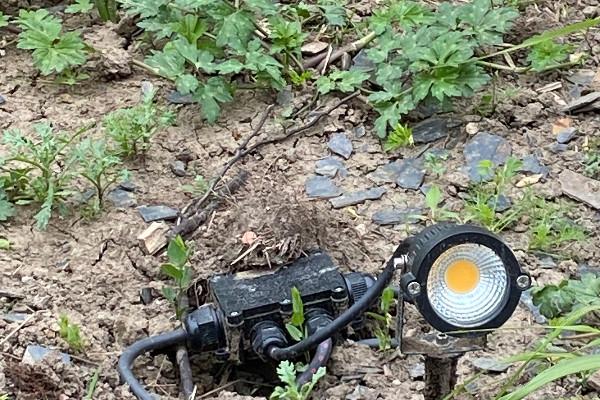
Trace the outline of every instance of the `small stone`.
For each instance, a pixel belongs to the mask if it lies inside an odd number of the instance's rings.
[[[341,156],[348,159],[352,153],[353,149],[352,143],[345,134],[341,133],[334,133],[330,139],[328,143],[328,147],[332,152]]]
[[[408,368],[409,376],[413,379],[420,378],[425,376],[425,367],[424,363],[415,363],[417,364],[410,365]]]
[[[600,100],[600,91],[596,91],[575,99],[565,106],[562,111],[565,112],[570,112],[574,113],[588,111],[590,107],[595,108],[598,100]],[[597,105],[600,107],[600,104]]]
[[[21,363],[28,364],[32,365],[42,361],[45,357],[54,352],[59,353],[62,363],[67,365],[71,364],[71,357],[67,354],[58,352],[58,350],[50,349],[42,346],[36,345],[28,345],[26,349],[23,357]]]
[[[477,358],[472,361],[472,363],[476,368],[487,371],[496,372],[504,372],[509,368],[510,364],[504,363],[494,359],[495,358],[484,357],[480,357],[482,358]]]
[[[421,185],[424,179],[425,174],[426,172],[422,160],[418,159],[405,159],[400,162],[401,166],[401,171],[396,179],[396,183],[399,187],[407,189],[412,189],[417,190]]]
[[[68,272],[72,272],[72,270],[70,266],[70,260],[66,259],[55,263],[56,268],[60,270],[61,271]]]
[[[342,196],[330,199],[330,202],[335,209],[336,209],[358,204],[362,203],[367,200],[376,200],[382,197],[386,190],[385,188],[377,187],[371,189],[348,193],[343,194]]]
[[[561,144],[565,144],[569,142],[574,138],[577,131],[575,127],[570,127],[562,130],[557,134],[557,142]]]
[[[528,309],[534,317],[534,321],[539,324],[546,324],[547,320],[540,312],[538,307],[534,305],[532,300],[531,289],[529,289],[521,293],[520,303]]]
[[[83,192],[80,192],[78,197],[79,197],[77,201],[81,204],[86,204],[90,200],[96,196],[96,190],[94,189],[88,189]]]
[[[539,182],[543,176],[542,174],[535,174],[533,175],[527,176],[518,181],[515,185],[518,188],[522,188],[533,185],[534,184]]]
[[[290,106],[294,98],[294,94],[291,86],[288,85],[283,88],[279,91],[277,95],[276,102],[279,106],[285,107]]]
[[[478,124],[474,122],[469,122],[465,127],[465,131],[471,136],[476,134],[479,130]]]
[[[396,162],[392,162],[379,167],[373,172],[369,176],[370,179],[377,184],[394,183],[397,178],[402,170],[401,166],[397,160]]]
[[[144,81],[141,82],[141,91],[144,96],[148,96],[152,94],[154,91],[154,86],[152,83],[152,82],[144,80]]]
[[[544,257],[540,257],[539,262],[540,260],[540,267],[543,269],[552,269],[556,268],[557,265],[552,257],[546,256]]]
[[[184,177],[187,175],[186,171],[186,167],[184,163],[181,161],[177,160],[169,163],[169,166],[171,170],[176,176],[180,177]]]
[[[179,214],[179,211],[173,208],[161,205],[157,206],[141,206],[137,208],[138,211],[146,223],[162,220],[171,220],[176,219]]]
[[[448,136],[448,130],[447,125],[447,121],[439,118],[433,117],[423,121],[419,123],[414,126],[412,131],[413,139],[415,144],[423,144],[432,142]]]
[[[570,82],[583,87],[590,85],[593,81],[596,74],[595,70],[586,69],[582,69],[574,72],[570,75],[565,78]]]
[[[328,157],[317,161],[315,168],[315,174],[321,175],[333,178],[339,173],[342,177],[347,176],[347,170],[346,170],[343,162],[333,157]]]
[[[24,321],[31,315],[26,313],[13,312],[9,312],[9,313],[3,315],[2,318],[5,321],[10,323],[19,322],[19,323]]]
[[[107,199],[117,208],[126,208],[135,207],[137,204],[137,200],[134,194],[128,191],[118,188],[113,190],[107,195]]]
[[[2,105],[6,103],[6,99],[0,94],[0,105]]]
[[[317,198],[324,199],[336,197],[341,195],[342,191],[336,186],[330,178],[322,176],[313,176],[306,181],[305,186],[305,190],[309,198]]]
[[[549,173],[549,168],[542,164],[536,155],[528,155],[523,158],[522,162],[522,166],[519,171],[522,172],[527,172],[535,174],[541,174],[545,179]]]
[[[367,56],[367,52],[362,48],[353,59],[353,64],[350,70],[354,70],[354,69],[366,72],[370,72],[375,70],[376,66],[374,62]]]
[[[119,183],[118,187],[123,190],[129,192],[135,192],[136,187],[134,183],[128,180],[120,183]]]
[[[573,172],[569,170],[563,170],[559,176],[559,179],[563,193],[568,196],[576,200],[584,203],[600,211],[600,181],[592,179],[578,173]]]
[[[463,153],[466,160],[469,178],[473,181],[478,182],[490,178],[481,175],[479,171],[479,165],[481,161],[488,160],[492,162],[495,166],[502,165],[510,155],[512,151],[510,144],[507,140],[499,136],[489,133],[483,132],[475,135],[464,147]]]
[[[364,125],[361,125],[354,127],[353,132],[356,138],[360,138],[365,136],[366,132]]]
[[[314,41],[306,44],[301,47],[301,52],[310,55],[314,55],[319,53],[325,50],[329,47],[329,44],[325,42],[318,41]]]
[[[568,144],[554,143],[550,146],[549,150],[554,153],[560,153],[566,151],[568,148]]]
[[[490,207],[496,211],[497,212],[503,212],[511,208],[512,203],[510,199],[506,196],[502,194],[500,194],[497,198],[493,198],[489,200],[488,205]]]
[[[178,92],[178,91],[171,91],[167,96],[167,101],[168,101],[173,104],[193,104],[194,102],[192,95],[183,95]]]
[[[375,212],[372,217],[372,222],[379,225],[413,224],[419,222],[419,217],[422,213],[422,210],[414,208],[412,208],[401,210],[393,208],[389,209],[386,209]]]
[[[140,301],[145,305],[151,304],[154,298],[153,292],[153,289],[148,287],[147,287],[140,289]]]

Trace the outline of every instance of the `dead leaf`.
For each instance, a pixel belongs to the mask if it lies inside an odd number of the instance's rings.
[[[565,129],[571,127],[572,119],[565,117],[566,118],[561,118],[556,121],[552,126],[552,132],[555,136],[556,135]]]
[[[517,188],[521,188],[529,186],[539,182],[540,180],[543,176],[543,174],[536,174],[525,177],[518,182],[517,182],[516,186]]]
[[[257,235],[252,231],[246,231],[242,236],[241,240],[243,244],[248,245],[252,245],[257,239]]]

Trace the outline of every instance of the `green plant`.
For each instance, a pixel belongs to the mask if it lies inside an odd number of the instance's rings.
[[[325,367],[320,367],[313,375],[311,381],[304,384],[299,388],[296,382],[297,367],[289,361],[285,360],[280,362],[277,371],[278,377],[285,386],[283,387],[277,386],[269,398],[271,400],[308,400],[314,387],[318,382],[326,373]]]
[[[390,334],[390,330],[392,326],[393,318],[390,312],[394,303],[394,291],[392,287],[387,287],[382,291],[377,313],[371,312],[367,312],[366,315],[372,318],[376,321],[376,326],[374,330],[375,336],[377,337],[380,350],[384,351],[392,348],[392,340]]]
[[[384,143],[384,151],[388,152],[396,150],[402,147],[411,146],[414,144],[412,133],[412,129],[405,125],[398,123],[394,129],[389,135],[386,139]]]
[[[567,208],[566,204],[559,202],[550,202],[534,196],[529,196],[527,203],[528,214],[531,218],[530,229],[530,239],[529,248],[532,250],[546,251],[560,250],[568,242],[585,240],[586,235],[585,230],[565,216]]]
[[[429,216],[423,219],[429,219],[433,222],[439,222],[443,221],[454,220],[460,223],[460,217],[458,213],[448,210],[443,207],[440,207],[443,201],[441,189],[436,185],[432,185],[427,191],[425,198],[425,202],[429,210]]]
[[[61,75],[69,80],[75,77],[82,79],[86,76],[74,74],[73,68],[86,63],[86,47],[78,32],[63,32],[61,20],[51,15],[44,8],[35,11],[21,10],[16,22],[22,30],[19,36],[17,47],[21,49],[32,50],[32,54],[34,66],[44,75],[55,73]]]
[[[301,57],[300,48],[308,35],[302,31],[302,24],[298,21],[288,21],[282,18],[277,18],[273,17],[271,25],[272,27],[271,38],[272,44],[270,52],[274,54],[282,53],[284,69],[287,71],[289,66],[289,59],[292,57]]]
[[[191,283],[192,279],[192,272],[188,265],[189,251],[184,241],[181,236],[177,236],[169,241],[167,250],[167,254],[169,262],[161,265],[161,270],[164,274],[173,279],[176,285],[175,287],[167,286],[162,289],[163,294],[175,307],[177,319],[181,317],[185,311],[180,305],[180,300]]]
[[[503,166],[495,167],[491,160],[482,160],[478,167],[478,174],[483,180],[479,183],[472,186],[470,194],[466,201],[466,211],[468,219],[476,221],[494,232],[498,232],[503,230],[516,221],[521,215],[523,208],[521,204],[515,204],[507,212],[501,213],[497,211],[507,191],[509,184],[513,181],[522,165],[521,161],[513,157],[509,157]]]
[[[192,184],[188,185],[183,185],[182,188],[185,192],[192,194],[195,197],[201,197],[206,193],[209,188],[209,184],[205,178],[201,175],[197,175],[194,180]]]
[[[446,169],[444,162],[448,160],[448,154],[438,154],[431,152],[427,152],[424,157],[425,163],[425,168],[430,172],[438,177],[440,177],[445,173]]]
[[[288,72],[288,74],[292,83],[296,86],[301,86],[312,80],[313,76],[313,75],[310,71],[306,70],[299,74],[291,68]]]
[[[547,40],[533,46],[530,51],[527,58],[533,71],[543,71],[549,67],[559,64],[567,60],[572,49],[572,46],[557,43],[551,40]]]
[[[583,274],[580,279],[566,279],[556,285],[551,284],[541,287],[533,287],[532,292],[533,304],[539,307],[540,312],[548,318],[556,318],[571,312],[572,310],[595,304],[600,304],[600,277],[593,274]]]
[[[365,80],[369,78],[369,74],[358,70],[351,70],[347,71],[333,71],[328,75],[324,75],[318,78],[316,82],[317,89],[320,94],[326,94],[334,90],[337,90],[343,92],[351,92],[360,87]]]
[[[60,337],[68,344],[70,348],[76,351],[80,351],[83,350],[84,344],[83,339],[81,335],[79,326],[76,324],[70,322],[68,316],[63,313],[58,320]]]
[[[304,307],[300,292],[296,287],[292,287],[291,291],[292,305],[292,314],[289,322],[285,325],[288,332],[293,339],[297,341],[301,341],[306,335],[306,328],[304,325],[305,320],[304,313]]]
[[[147,151],[150,146],[150,140],[158,130],[174,123],[175,115],[171,110],[165,110],[157,106],[154,102],[154,98],[155,90],[144,94],[140,104],[129,108],[118,109],[105,116],[103,123],[109,137],[117,144],[118,148],[117,153],[123,157],[131,157]]]
[[[45,123],[33,125],[37,140],[28,139],[18,128],[5,131],[3,140],[8,148],[7,158],[0,160],[0,184],[5,194],[1,202],[5,215],[10,208],[7,204],[6,199],[16,204],[22,205],[34,202],[41,205],[41,209],[35,216],[36,224],[39,229],[45,229],[50,219],[52,211],[72,192],[68,185],[74,176],[74,162],[68,155],[69,147],[88,127],[81,129],[72,136],[62,132],[54,132],[51,126]]]
[[[0,250],[9,250],[10,248],[10,242],[9,240],[4,238],[0,238]]]
[[[592,178],[596,179],[600,179],[600,138],[591,138],[587,147],[588,148],[584,148],[584,158],[583,162],[584,168],[584,174]]]
[[[0,221],[7,221],[11,217],[15,215],[15,209],[13,204],[9,201],[4,188],[0,187]]]
[[[7,16],[5,16],[0,10],[0,28],[4,27],[9,25],[9,20]]]
[[[126,180],[128,175],[127,170],[120,170],[121,160],[110,152],[104,140],[93,140],[88,138],[82,141],[76,148],[74,153],[79,165],[79,174],[93,185],[96,192],[96,205],[98,210],[103,209],[103,201],[106,191],[119,180]]]
[[[1,394],[0,396],[0,400],[9,400],[9,399],[7,394]]]
[[[116,0],[92,0],[75,0],[75,2],[66,8],[65,12],[70,13],[88,13],[95,7],[102,21],[118,22],[117,8],[117,4]]]
[[[66,11],[64,12],[72,14],[81,13],[85,14],[90,12],[94,7],[94,5],[91,0],[76,0],[64,10]]]
[[[88,384],[85,397],[84,400],[92,400],[95,392],[97,388],[97,384],[99,379],[99,377],[101,370],[101,366],[97,367],[92,378]]]

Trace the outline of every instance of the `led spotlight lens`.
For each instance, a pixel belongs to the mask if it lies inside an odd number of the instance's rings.
[[[434,261],[430,270],[427,282],[427,295],[434,312],[441,318],[457,327],[464,328],[479,326],[491,320],[506,305],[508,280],[504,264],[494,251],[485,246],[472,243],[455,245],[443,253]]]

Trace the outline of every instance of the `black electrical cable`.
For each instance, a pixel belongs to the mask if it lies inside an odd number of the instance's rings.
[[[354,321],[356,317],[366,311],[380,295],[393,277],[395,269],[394,260],[401,254],[394,254],[394,257],[391,258],[382,272],[378,277],[374,285],[356,302],[330,323],[310,336],[288,347],[280,347],[272,346],[267,351],[267,355],[271,358],[278,361],[295,358],[300,354],[314,347],[329,338],[342,329]]]
[[[318,345],[315,353],[313,357],[308,365],[306,370],[297,378],[297,385],[300,387],[306,383],[311,381],[313,376],[318,370],[321,367],[325,366],[329,359],[331,355],[333,347],[333,338],[329,338],[322,342]]]
[[[170,332],[142,339],[134,343],[123,351],[118,363],[118,368],[121,378],[129,385],[130,389],[139,400],[156,400],[155,396],[146,391],[142,384],[137,380],[132,371],[133,364],[136,358],[145,353],[152,350],[164,349],[185,341],[188,335],[184,329],[178,329]]]

